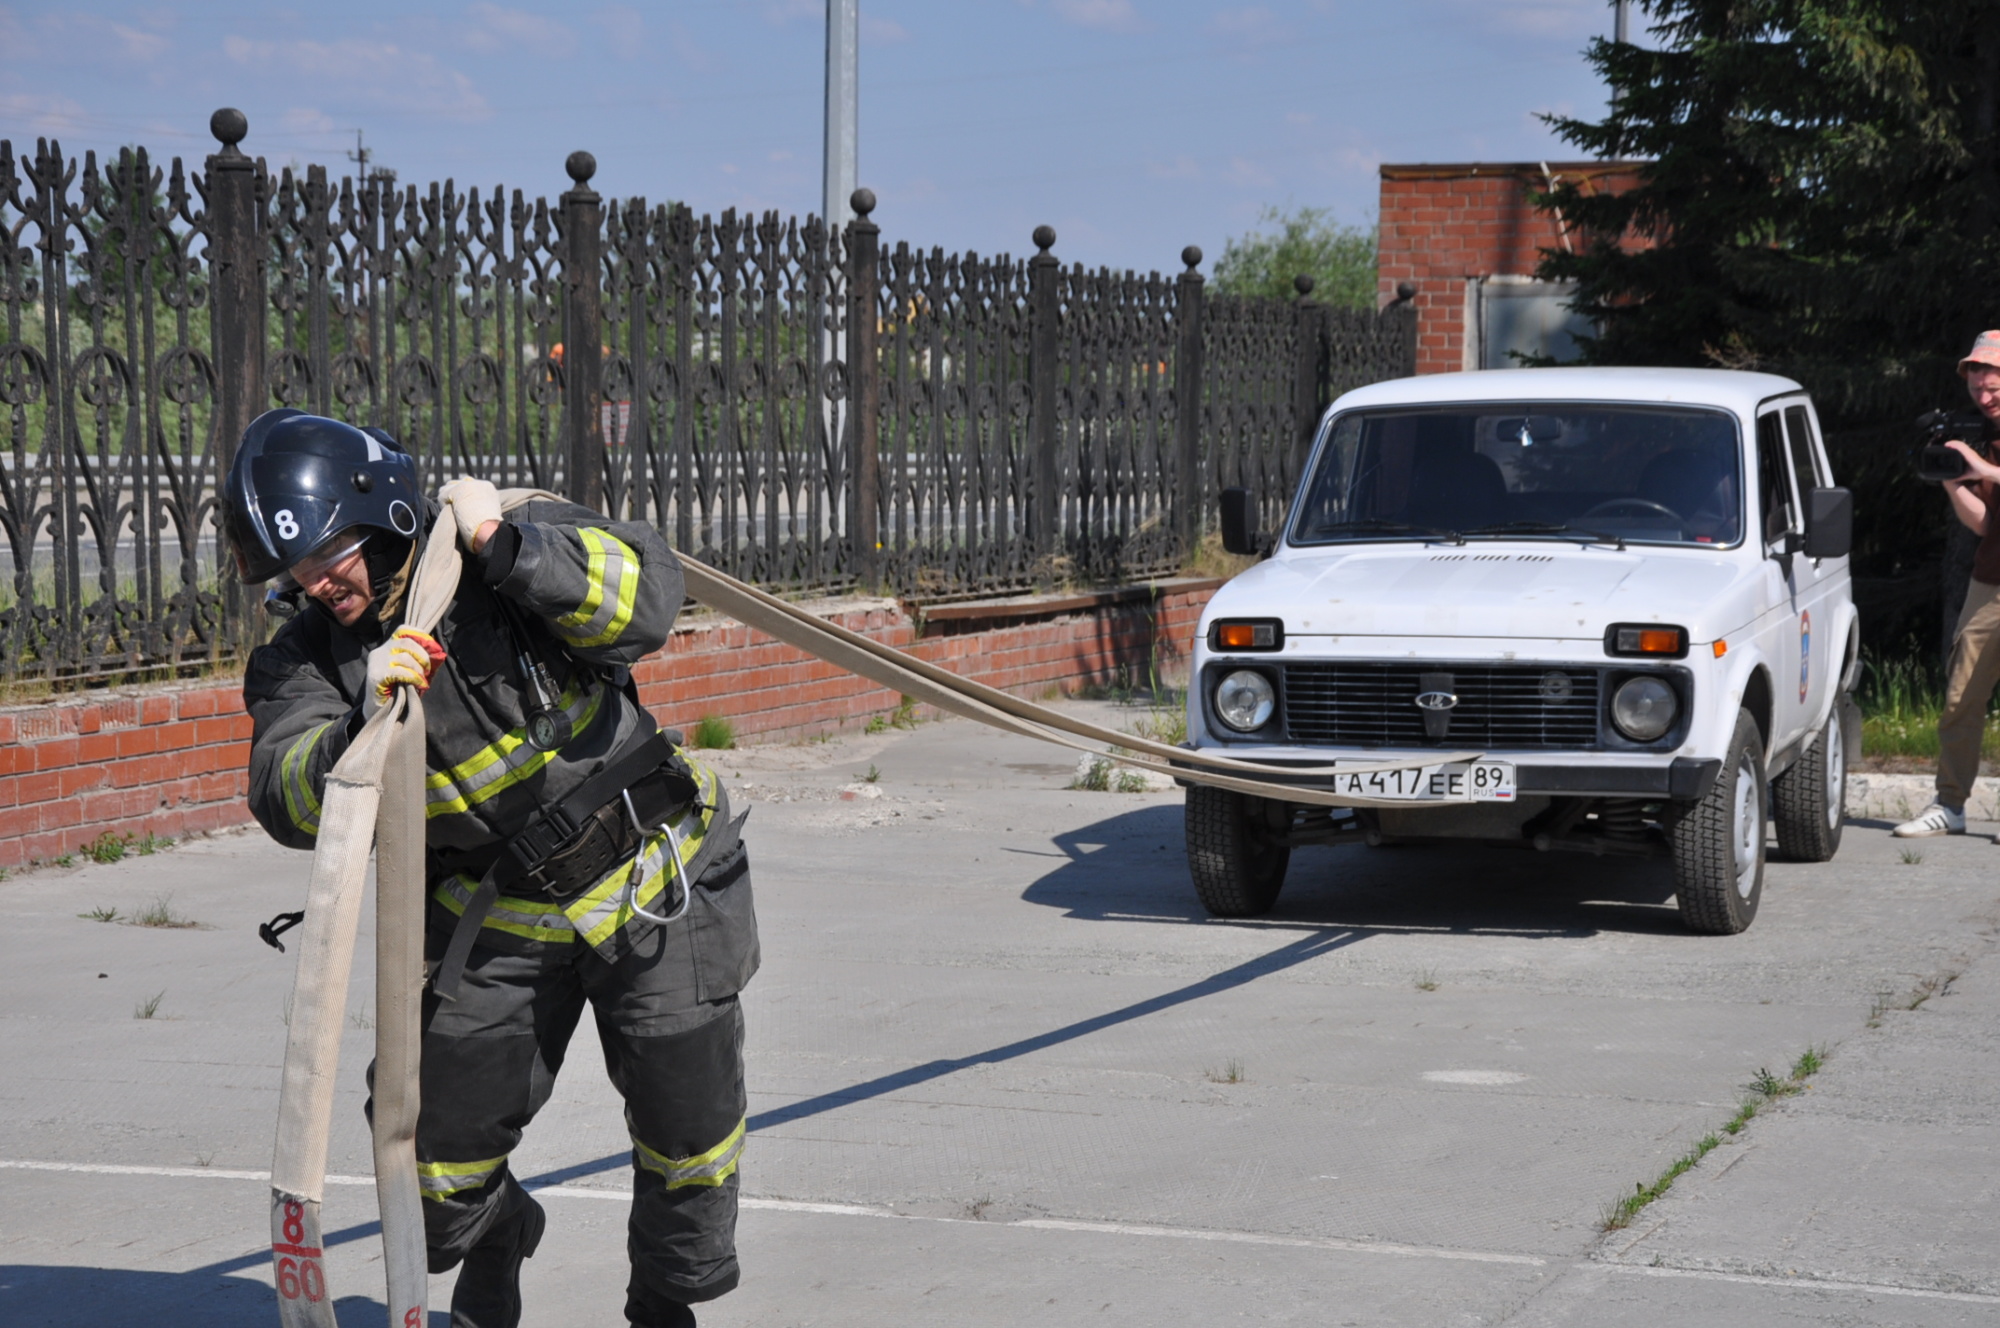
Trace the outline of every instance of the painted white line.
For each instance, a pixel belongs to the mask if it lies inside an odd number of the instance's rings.
[[[1726,1273],[1718,1271],[1629,1264],[1601,1261],[1597,1266],[1625,1274],[1710,1281],[1807,1291],[1842,1291],[1981,1304],[2000,1305],[2000,1295],[1966,1292],[1953,1292],[1888,1284],[1818,1278]]]
[[[1027,1228],[1171,1238],[1344,1251],[1351,1252],[1544,1267],[1546,1259],[1534,1256],[1481,1251],[1471,1251],[1335,1238],[1293,1237],[1247,1232],[1173,1228],[1117,1223],[1089,1222],[1052,1219],[1026,1219],[1007,1224]]]
[[[207,1167],[184,1167],[80,1163],[0,1159],[0,1169],[94,1174],[219,1179],[270,1182],[270,1172],[263,1170],[243,1170]],[[330,1174],[325,1177],[325,1184],[340,1186],[374,1186],[373,1176]]]
[[[1025,1219],[1008,1222],[985,1222],[972,1219],[899,1213],[887,1208],[847,1204],[745,1197],[738,1202],[743,1209],[824,1215],[1204,1241],[1541,1267],[1547,1260],[1528,1255],[1450,1249],[1337,1238],[1298,1237],[1250,1232],[1191,1229],[1137,1224],[1049,1219]],[[68,1173],[269,1182],[270,1172],[213,1168],[81,1163],[0,1159],[0,1169]],[[531,1189],[538,1196],[630,1203],[630,1190],[567,1185],[550,1185]],[[331,1174],[326,1177],[327,1185],[374,1186],[373,1177]],[[1625,1271],[1657,1272],[1662,1270],[1634,1268]]]

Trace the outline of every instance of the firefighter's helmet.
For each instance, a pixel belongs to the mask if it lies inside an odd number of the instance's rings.
[[[424,511],[415,461],[389,434],[288,408],[264,412],[245,429],[226,482],[221,513],[242,582],[253,584],[269,581],[336,537],[358,527],[389,532],[409,540],[417,535]]]

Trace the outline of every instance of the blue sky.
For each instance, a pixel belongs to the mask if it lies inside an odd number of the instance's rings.
[[[1579,53],[1612,23],[1606,0],[937,0],[862,0],[860,181],[876,190],[885,238],[956,250],[1030,252],[1033,227],[1054,224],[1064,260],[1174,271],[1181,246],[1198,243],[1212,259],[1268,205],[1329,207],[1350,224],[1373,218],[1381,162],[1554,159],[1575,156],[1536,120],[1538,111],[1599,113],[1605,93]],[[279,164],[316,162],[346,171],[355,128],[402,180],[559,193],[568,151],[591,149],[604,193],[679,199],[704,212],[731,206],[804,213],[819,206],[824,0],[687,0],[674,4],[400,3],[365,0],[313,6],[68,1],[0,4],[0,134],[21,147],[55,134],[68,154],[143,142],[161,156],[208,152],[207,115],[220,104],[242,107],[252,126],[245,148]]]

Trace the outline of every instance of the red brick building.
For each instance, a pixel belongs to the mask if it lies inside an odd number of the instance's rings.
[[[1415,282],[1419,320],[1418,374],[1513,366],[1509,351],[1566,356],[1574,351],[1572,334],[1589,326],[1562,307],[1567,289],[1533,278],[1542,251],[1576,243],[1553,216],[1534,207],[1532,195],[1547,191],[1553,183],[1581,181],[1588,192],[1619,192],[1634,185],[1639,162],[1484,163],[1437,165],[1385,165],[1380,168],[1378,279],[1383,303],[1395,298],[1399,283]]]

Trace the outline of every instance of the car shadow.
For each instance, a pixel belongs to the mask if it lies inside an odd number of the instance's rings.
[[[1199,902],[1188,875],[1180,807],[1152,804],[1119,813],[1053,839],[1054,851],[1012,850],[1055,859],[1054,866],[1025,890],[1023,899],[1083,920],[1297,928],[1358,928],[1380,931],[1481,932],[1580,938],[1604,932],[1671,934],[1681,932],[1670,869],[1663,859],[1606,856],[1465,845],[1317,846],[1296,850],[1276,906],[1260,919],[1212,919]]]

